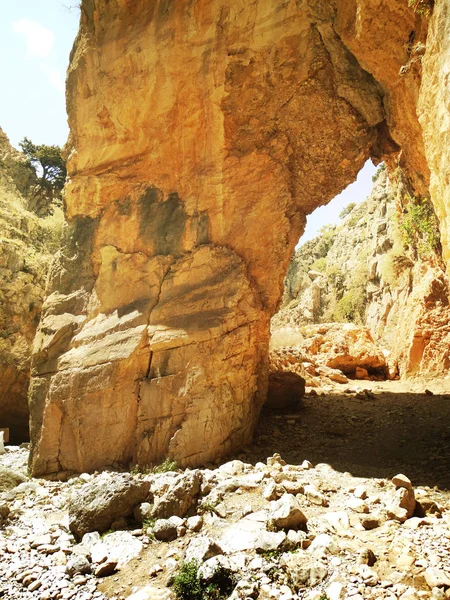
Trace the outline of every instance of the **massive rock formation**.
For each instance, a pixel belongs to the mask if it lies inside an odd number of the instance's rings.
[[[63,219],[61,209],[47,218],[39,218],[27,208],[35,195],[31,192],[37,181],[33,170],[26,166],[24,156],[12,148],[7,137],[0,128],[0,406],[0,428],[10,428],[10,442],[19,443],[29,439],[27,392],[30,378],[30,363],[32,342],[36,332],[43,300],[48,266],[52,255],[58,246]]]
[[[90,470],[116,462],[151,463],[168,454],[186,466],[214,460],[249,440],[266,393],[269,320],[279,303],[286,268],[308,213],[331,198],[353,180],[369,155],[408,170],[411,185],[426,191],[429,177],[416,110],[420,81],[420,62],[416,61],[402,77],[399,72],[410,60],[409,45],[413,31],[416,42],[423,42],[427,24],[400,0],[380,9],[379,0],[299,0],[211,1],[83,0],[80,31],[73,49],[68,77],[68,110],[71,130],[66,198],[69,227],[65,249],[50,276],[50,290],[36,343],[31,399],[32,421],[31,469],[35,474],[66,470]]]

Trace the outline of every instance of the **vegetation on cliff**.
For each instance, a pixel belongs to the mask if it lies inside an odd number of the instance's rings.
[[[0,129],[0,377],[2,384],[0,392],[0,427],[10,427],[12,441],[25,440],[28,434],[28,418],[27,395],[31,347],[39,319],[44,296],[47,274],[53,255],[58,251],[64,219],[62,209],[54,203],[48,204],[48,196],[41,197],[38,193],[39,183],[37,178],[24,155],[12,148],[6,135]],[[47,202],[46,217],[41,217],[29,209],[41,200]]]
[[[414,197],[406,193],[407,186],[399,181],[391,187],[383,165],[374,177],[374,187],[370,196],[359,205],[350,205],[341,212],[341,223],[324,227],[319,236],[300,247],[293,256],[287,272],[282,308],[272,321],[272,329],[277,335],[288,326],[297,329],[297,335],[304,335],[305,325],[313,323],[348,322],[367,327],[375,340],[391,358],[394,374],[398,366],[401,374],[441,374],[444,363],[442,357],[446,354],[446,324],[448,320],[448,283],[442,266],[439,224],[431,203],[425,198]]]
[[[67,174],[65,161],[61,154],[61,147],[54,145],[36,145],[26,137],[19,144],[26,159],[26,165],[32,168],[37,179],[37,184],[33,190],[34,210],[39,216],[44,216],[52,213],[54,206],[58,204],[62,199],[62,194]]]

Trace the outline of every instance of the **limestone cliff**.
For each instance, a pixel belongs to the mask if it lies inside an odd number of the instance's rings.
[[[368,327],[376,341],[384,350],[391,366],[391,375],[429,377],[446,375],[450,359],[449,342],[449,285],[440,257],[440,246],[432,247],[433,239],[422,239],[419,253],[414,245],[408,246],[408,206],[403,207],[400,192],[393,190],[387,179],[385,169],[379,168],[372,192],[366,200],[353,207],[338,225],[327,226],[319,236],[301,246],[293,255],[286,277],[282,307],[272,320],[272,327],[278,337],[280,328],[290,326],[306,332],[304,326],[310,323],[351,322]],[[433,214],[420,214],[423,222],[413,223],[416,227],[421,225],[432,234]]]
[[[384,280],[376,268],[381,259],[395,246],[401,245],[401,237],[398,228],[396,205],[394,196],[389,186],[384,166],[377,174],[373,191],[367,199],[356,205],[349,205],[339,225],[326,225],[317,237],[301,245],[293,255],[287,271],[281,310],[272,318],[272,326],[277,327],[288,324],[295,326],[309,323],[344,322],[365,323],[367,306],[377,290],[372,282]]]
[[[61,209],[43,220],[27,210],[31,189],[36,183],[35,174],[26,166],[24,156],[12,148],[5,134],[0,129],[0,427],[10,427],[10,438],[13,443],[28,440],[28,411],[27,394],[30,376],[31,347],[39,320],[43,299],[48,266],[57,247],[63,219]]]
[[[64,253],[50,275],[50,290],[36,342],[31,399],[32,417],[31,470],[36,474],[65,470],[88,471],[114,462],[148,464],[170,454],[185,466],[216,459],[249,440],[266,394],[269,321],[279,302],[286,268],[308,213],[329,200],[351,182],[369,156],[404,170],[410,186],[427,191],[429,175],[416,108],[420,87],[420,61],[415,62],[404,77],[398,73],[410,60],[409,45],[413,31],[416,42],[425,43],[426,23],[408,7],[406,0],[395,0],[381,9],[378,0],[299,0],[211,1],[83,0],[80,31],[72,53],[67,92],[70,129],[67,200],[69,223]]]

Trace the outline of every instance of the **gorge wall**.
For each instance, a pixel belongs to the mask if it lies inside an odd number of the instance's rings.
[[[249,441],[266,393],[269,322],[278,305],[289,260],[309,213],[335,196],[353,179],[369,156],[402,170],[412,191],[427,194],[430,174],[425,153],[439,152],[424,145],[416,110],[419,103],[421,60],[412,60],[411,39],[424,47],[427,22],[400,0],[381,6],[379,0],[296,0],[212,1],[82,0],[80,30],[73,49],[67,82],[67,101],[71,134],[68,144],[67,229],[64,249],[52,268],[47,299],[36,340],[31,389],[31,469],[34,474],[92,470],[108,464],[134,462],[145,465],[170,455],[186,466],[212,461]],[[439,97],[447,93],[436,72],[440,58],[426,59],[427,77]],[[447,17],[444,9],[434,11],[431,34],[437,36]],[[438,123],[422,121],[429,132]],[[430,164],[433,181],[441,176]]]
[[[20,443],[29,439],[29,417],[27,395],[30,377],[30,364],[33,341],[39,320],[44,294],[49,262],[58,247],[63,218],[61,209],[46,218],[40,218],[28,208],[35,198],[33,191],[37,181],[34,171],[27,166],[24,155],[12,148],[6,135],[0,130],[0,341],[0,428],[9,428],[11,443]]]

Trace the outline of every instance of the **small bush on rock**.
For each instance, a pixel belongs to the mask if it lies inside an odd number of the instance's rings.
[[[399,278],[411,268],[414,263],[406,256],[404,254],[398,253],[394,250],[391,250],[380,259],[378,268],[381,276],[385,283],[391,286],[396,286],[399,282]]]
[[[163,463],[159,464],[161,465],[155,466],[152,470],[152,472],[156,474],[168,472],[177,471],[178,467],[177,463],[169,458],[166,458]]]
[[[201,580],[198,575],[199,565],[197,561],[193,560],[188,562],[183,563],[179,572],[172,580],[172,586],[177,598],[181,600],[221,600],[228,597],[232,592],[236,583],[233,574],[227,569],[219,565],[214,574],[213,579],[207,582]]]
[[[318,259],[311,265],[311,270],[312,270],[325,273],[327,265],[327,261],[325,257],[322,257]]]
[[[430,201],[425,198],[415,198],[410,196],[406,196],[404,209],[400,219],[400,227],[403,243],[405,246],[417,251],[418,255],[424,258],[439,251],[440,245],[440,237],[438,221]]]
[[[351,213],[356,206],[356,203],[352,202],[342,209],[342,210],[339,215],[339,218],[342,219],[344,218]]]

